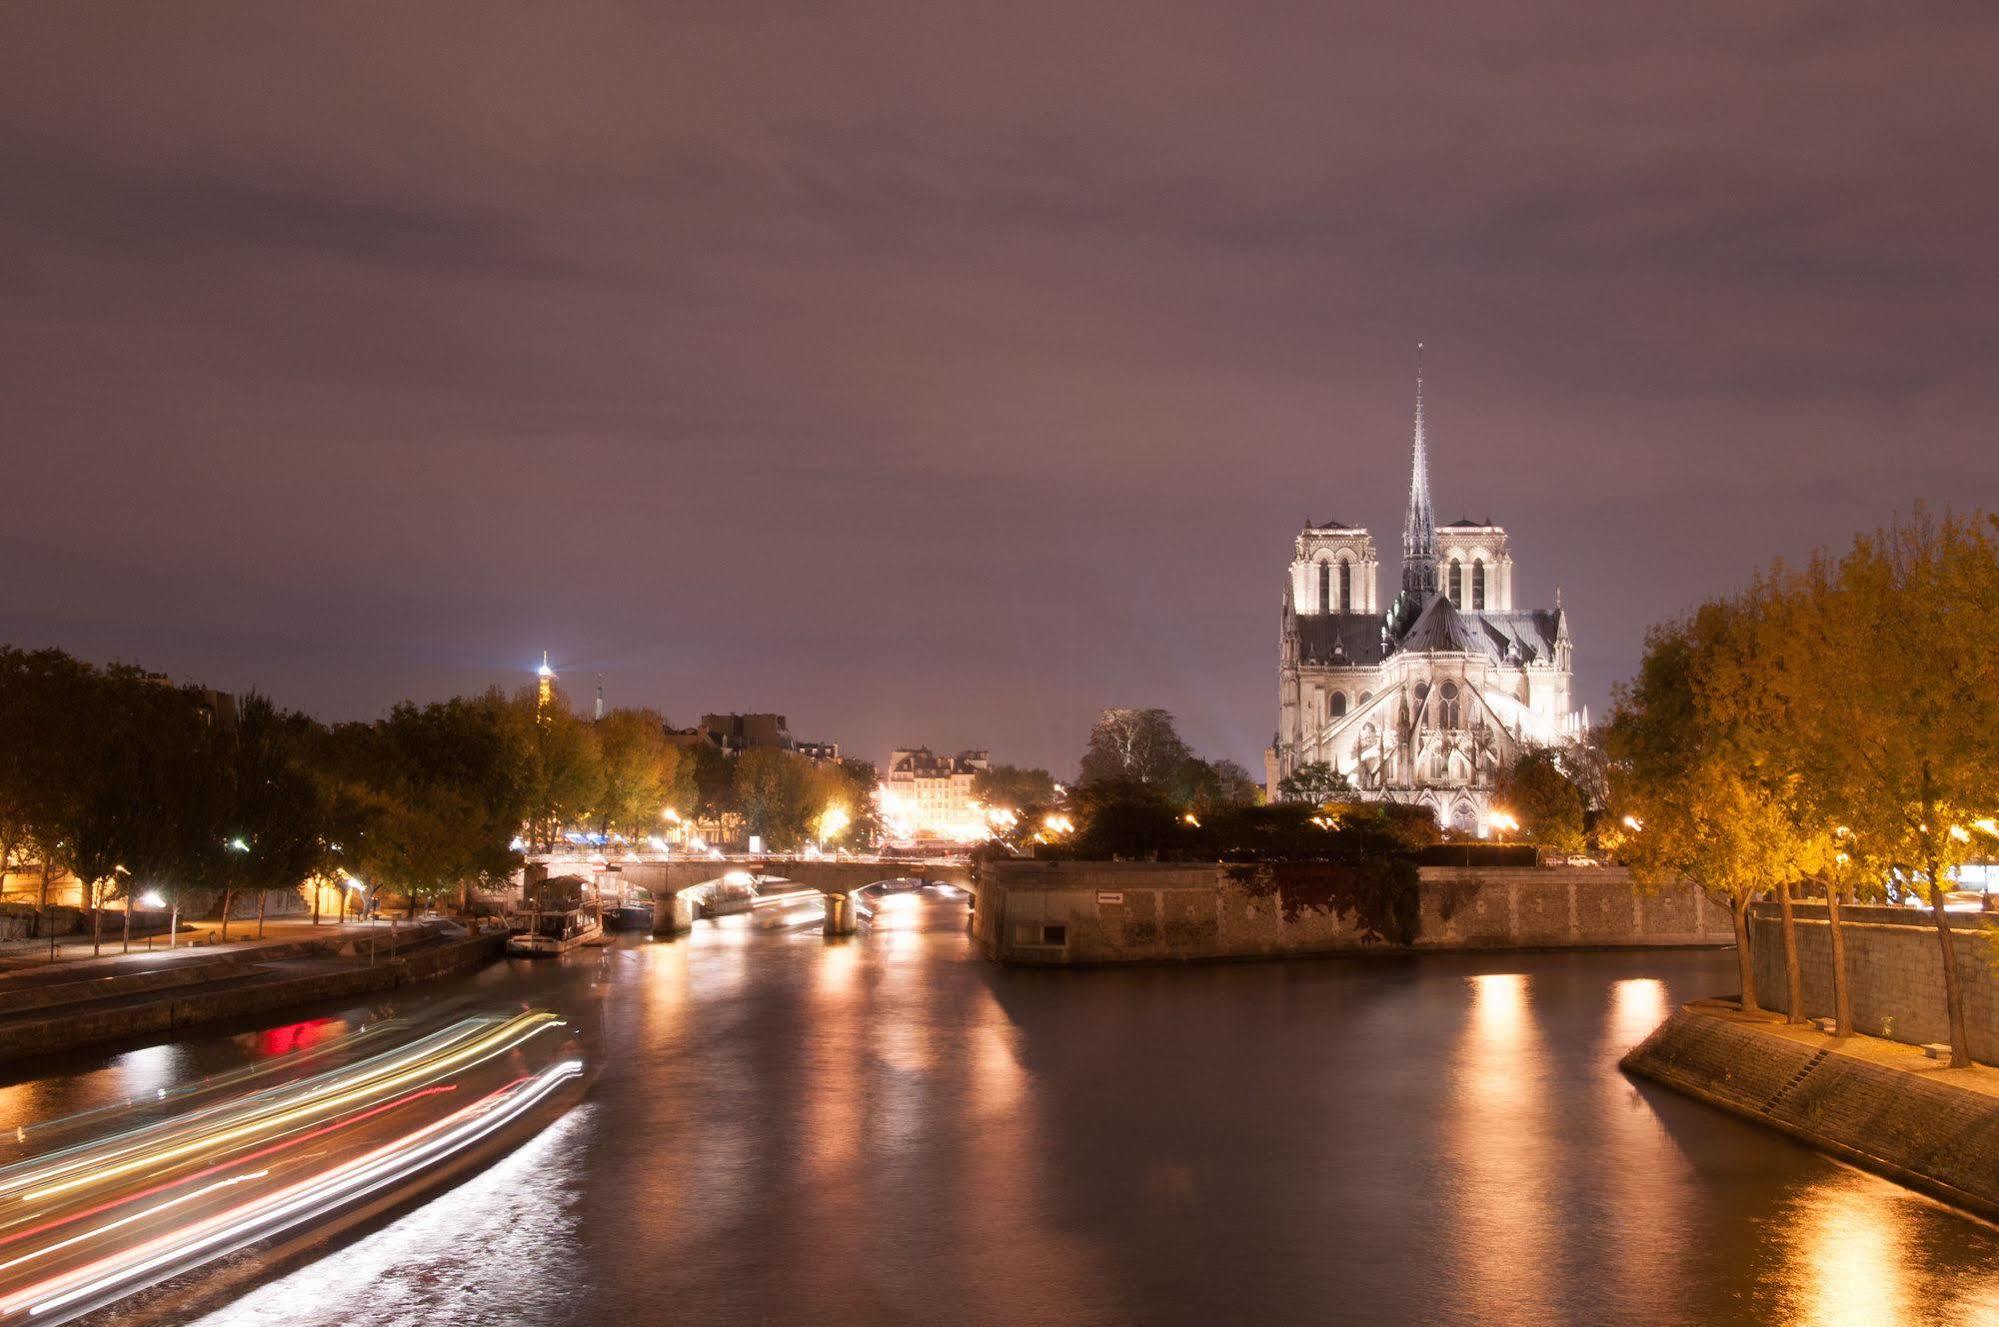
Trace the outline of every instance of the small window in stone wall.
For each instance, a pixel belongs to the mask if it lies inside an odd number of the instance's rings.
[[[1042,928],[1042,943],[1048,945],[1066,945],[1066,924],[1045,924]]]

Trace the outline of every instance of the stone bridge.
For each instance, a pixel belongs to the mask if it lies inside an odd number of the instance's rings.
[[[674,934],[690,929],[698,902],[711,913],[720,910],[713,906],[718,886],[739,886],[746,899],[775,885],[788,884],[820,892],[825,910],[824,934],[849,935],[857,929],[856,893],[888,881],[906,880],[953,885],[970,893],[973,886],[972,863],[959,859],[851,858],[798,858],[765,856],[626,861],[603,864],[603,859],[554,857],[534,861],[528,868],[528,883],[554,875],[575,874],[592,878],[606,892],[621,884],[648,890],[653,900],[654,934]]]

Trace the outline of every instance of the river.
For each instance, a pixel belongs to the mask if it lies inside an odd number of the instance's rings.
[[[584,1104],[472,1180],[209,1314],[203,1327],[337,1327],[342,1324],[1212,1324],[1999,1323],[1999,1231],[1701,1105],[1625,1078],[1614,1063],[1680,1000],[1732,988],[1731,954],[1675,951],[1376,958],[1070,972],[1001,971],[970,954],[960,902],[913,894],[884,900],[873,932],[843,942],[730,917],[673,942],[623,942],[554,961],[517,960],[329,1019],[63,1060],[49,1076],[0,1087],[0,1124],[10,1127],[172,1089],[386,1017],[425,1026],[466,1012],[542,1006],[570,1017],[599,1073]]]

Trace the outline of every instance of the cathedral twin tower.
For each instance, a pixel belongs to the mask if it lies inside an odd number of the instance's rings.
[[[1265,762],[1271,796],[1282,780],[1309,765],[1324,764],[1363,797],[1426,805],[1449,828],[1483,834],[1492,809],[1492,787],[1499,772],[1531,748],[1558,745],[1581,734],[1588,718],[1572,709],[1571,642],[1559,595],[1552,610],[1514,610],[1511,555],[1503,528],[1469,520],[1437,526],[1430,499],[1427,443],[1419,368],[1410,490],[1403,535],[1400,592],[1385,611],[1377,601],[1378,558],[1368,529],[1338,521],[1311,524],[1298,534],[1283,603],[1278,730]]]

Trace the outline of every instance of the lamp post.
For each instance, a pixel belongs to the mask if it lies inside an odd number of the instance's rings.
[[[221,939],[226,942],[228,938],[231,905],[236,891],[225,886],[220,931]],[[250,851],[250,847],[245,839],[240,835],[229,838],[224,845],[227,850],[238,854],[247,855]]]
[[[92,881],[92,923],[93,957],[101,955],[101,943],[102,881]],[[113,879],[120,874],[129,876],[127,869],[122,865],[115,865],[112,872]],[[128,921],[126,947],[129,951],[129,923]],[[127,911],[129,918],[129,901]]]
[[[165,905],[165,900],[155,889],[141,896],[137,902],[151,909],[157,909]],[[147,937],[147,949],[151,950],[151,933]],[[129,930],[129,916],[128,918],[128,932]]]
[[[123,937],[122,952],[128,955],[130,951],[132,899],[129,883],[124,889],[124,900]],[[113,876],[125,876],[129,879],[130,872],[121,864],[114,867]]]

